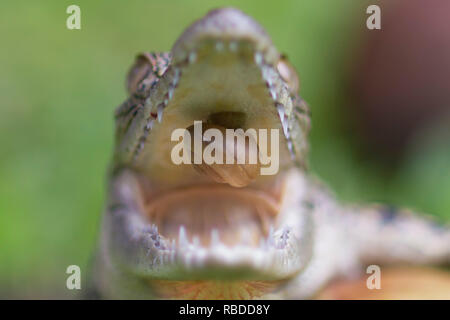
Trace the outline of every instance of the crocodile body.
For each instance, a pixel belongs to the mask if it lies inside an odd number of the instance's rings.
[[[309,108],[298,94],[299,82],[296,73],[284,56],[280,55],[260,25],[237,9],[225,8],[212,11],[188,28],[176,42],[170,53],[149,53],[139,55],[127,78],[129,97],[116,111],[116,145],[109,178],[108,199],[103,218],[100,242],[93,275],[95,288],[103,298],[136,298],[241,299],[264,298],[290,299],[311,298],[333,278],[358,276],[370,264],[448,264],[450,260],[450,233],[449,229],[405,210],[397,210],[387,206],[343,206],[306,171],[306,163],[310,117]],[[244,165],[196,168],[192,165],[175,165],[170,157],[174,144],[170,135],[176,128],[189,128],[196,121],[201,121],[211,127],[273,129],[279,130],[279,172],[270,176],[251,175]]]

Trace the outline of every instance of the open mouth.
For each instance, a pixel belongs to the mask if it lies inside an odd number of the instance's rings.
[[[240,189],[220,184],[210,184],[177,189],[166,193],[149,202],[146,208],[148,219],[158,226],[159,232],[166,237],[180,241],[192,242],[199,246],[211,246],[214,242],[230,246],[235,246],[239,245],[255,247],[260,246],[262,242],[266,241],[273,227],[276,216],[279,212],[280,206],[280,191],[273,192],[248,188]]]
[[[158,252],[155,265],[164,265],[165,270],[161,275],[155,270],[155,278],[165,278],[168,274],[179,280],[232,278],[250,280],[276,280],[287,279],[301,270],[309,259],[309,250],[304,246],[310,243],[309,225],[311,217],[305,212],[300,212],[293,191],[300,192],[304,187],[302,178],[293,172],[290,174],[281,174],[269,185],[264,188],[252,186],[237,188],[224,184],[215,183],[194,185],[175,188],[158,193],[148,192],[140,210],[146,223],[150,225],[147,231],[151,234],[153,241],[153,249]]]

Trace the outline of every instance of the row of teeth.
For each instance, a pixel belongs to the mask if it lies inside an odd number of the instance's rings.
[[[152,112],[143,129],[143,134],[139,140],[138,144],[134,153],[134,159],[136,159],[140,152],[143,149],[147,136],[157,120],[159,124],[162,122],[164,110],[173,97],[174,91],[177,87],[181,76],[181,69],[196,62],[197,58],[197,54],[195,49],[188,54],[187,59],[169,68],[173,68],[174,75],[167,92],[163,101],[156,106],[156,112]],[[271,66],[270,64],[266,64],[263,53],[258,51],[254,55],[254,61],[259,66],[262,71],[262,75],[265,81],[271,97],[275,104],[282,124],[283,131],[288,143],[288,148],[292,157],[294,156],[293,145],[290,135],[288,117],[285,113],[285,106],[277,100],[278,95],[275,87],[270,77],[264,71],[269,69],[263,66]],[[219,52],[226,50],[228,48],[231,52],[236,52],[239,46],[237,41],[229,41],[228,46],[223,42],[219,41],[214,44],[215,50]],[[149,101],[149,97],[146,102],[146,105]]]
[[[283,132],[288,143],[288,148],[292,157],[294,157],[293,145],[290,134],[289,125],[289,120],[288,116],[285,112],[286,108],[281,102],[277,101],[278,96],[277,93],[276,88],[273,83],[269,75],[266,70],[272,70],[268,68],[264,68],[265,63],[264,58],[262,53],[256,52],[254,57],[255,63],[259,66],[262,71],[262,75],[265,81],[266,81],[266,85],[268,89],[272,99],[275,103],[277,110],[282,126]]]
[[[140,139],[134,153],[133,158],[136,159],[140,152],[143,148],[146,140],[149,133],[153,128],[155,122],[161,123],[163,118],[163,113],[165,108],[173,97],[174,91],[178,85],[181,74],[180,68],[174,67],[174,76],[171,83],[169,84],[169,88],[167,92],[163,101],[156,106],[156,112],[151,112],[150,116],[147,121],[143,129],[143,134]],[[146,99],[145,104],[148,104],[150,98]]]
[[[173,239],[170,241],[161,237],[157,233],[158,228],[154,225],[150,226],[153,243],[153,246],[156,252],[150,249],[147,254],[153,256],[153,267],[163,266],[165,264],[175,262],[178,258],[187,266],[201,263],[201,258],[198,262],[193,261],[195,255],[201,257],[201,253],[206,256],[210,253],[214,253],[232,250],[234,256],[239,249],[249,253],[258,257],[254,262],[262,267],[269,267],[272,262],[270,253],[282,258],[282,264],[288,264],[289,260],[285,252],[280,249],[285,249],[288,242],[290,234],[289,229],[284,229],[280,232],[275,232],[279,235],[276,235],[272,228],[268,236],[262,241],[259,248],[254,248],[246,246],[240,245],[233,247],[228,246],[220,241],[220,236],[217,230],[211,230],[211,240],[209,246],[201,246],[200,241],[198,237],[193,237],[192,242],[188,239],[185,228],[182,225],[179,230],[178,240]]]
[[[157,226],[153,224],[147,231],[151,236],[154,246],[159,249],[172,251],[177,249],[181,249],[189,247],[199,247],[206,248],[209,246],[202,246],[199,236],[193,236],[190,241],[188,237],[184,226],[179,226],[178,236],[178,240],[172,239],[170,242],[159,235]],[[271,227],[267,236],[260,241],[259,248],[262,249],[274,248],[279,249],[284,249],[289,240],[290,230],[286,228],[275,233],[274,229]],[[227,244],[221,242],[220,234],[217,229],[212,229],[210,235],[209,249],[219,246],[227,246]],[[246,246],[242,244],[241,246]]]

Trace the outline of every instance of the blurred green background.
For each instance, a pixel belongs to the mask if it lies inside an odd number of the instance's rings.
[[[348,129],[349,114],[348,79],[367,16],[365,10],[369,2],[353,0],[253,1],[111,1],[56,1],[3,1],[0,5],[0,106],[0,298],[69,298],[75,294],[65,288],[66,266],[73,264],[81,266],[84,277],[95,245],[104,196],[106,169],[112,152],[113,134],[113,111],[126,97],[124,86],[125,76],[137,53],[150,50],[167,51],[185,27],[211,9],[221,6],[236,6],[259,21],[269,33],[278,49],[286,53],[301,77],[301,94],[311,107],[313,115],[310,162],[311,170],[331,187],[343,202],[387,202],[431,213],[443,219],[450,219],[450,152],[447,136],[440,130],[428,130],[408,145],[406,155],[394,169],[361,154],[353,131]],[[66,7],[74,3],[81,7],[82,30],[67,30],[66,25]]]

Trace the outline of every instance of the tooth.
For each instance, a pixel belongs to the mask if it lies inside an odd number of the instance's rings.
[[[200,247],[200,240],[199,236],[194,236],[192,240],[193,245],[198,247],[199,245]]]
[[[283,105],[279,103],[276,104],[276,105],[279,115],[282,124],[284,135],[287,137],[285,138],[289,138],[288,121],[287,117],[285,113],[285,109]]]
[[[273,89],[271,89],[270,92],[272,99],[275,101],[277,97],[276,94],[275,90]]]
[[[161,123],[163,114],[163,110],[164,108],[163,104],[159,104],[157,108],[157,118],[159,123]]]
[[[292,160],[293,159],[295,159],[295,156],[293,148],[293,144],[291,140],[288,140],[288,148],[290,152]]]
[[[189,54],[188,59],[189,63],[193,63],[195,62],[197,57],[196,52],[193,51]]]
[[[211,232],[211,246],[216,246],[220,244],[220,240],[219,233],[217,229],[213,229]]]
[[[287,138],[289,138],[289,134],[288,125],[287,119],[286,118],[282,120],[283,130],[286,137]]]
[[[180,76],[180,71],[177,67],[174,72],[173,83],[173,87],[176,87],[178,83]]]
[[[173,96],[174,88],[172,87],[170,87],[168,91],[168,96],[169,100],[171,100]]]
[[[289,132],[287,124],[283,124],[283,130],[286,138],[289,138]]]
[[[261,65],[263,61],[263,57],[261,53],[260,52],[256,52],[254,58],[255,58],[255,62],[257,65]]]
[[[280,249],[286,248],[284,247],[286,246],[289,236],[289,230],[285,228],[282,233],[280,237],[280,239],[277,244],[277,248]]]
[[[278,103],[276,105],[279,116],[281,121],[282,121],[283,123],[285,114],[284,107],[282,104]]]
[[[146,125],[146,128],[147,130],[151,130],[153,127],[154,121],[152,118],[151,121],[150,119]]]
[[[269,246],[273,246],[274,242],[274,230],[273,226],[270,226],[269,231],[269,233],[267,238],[267,242]]]
[[[187,238],[186,233],[184,226],[180,226],[179,230],[179,234],[178,239],[179,245],[180,247],[185,246],[187,246],[189,243]]]
[[[290,230],[288,228],[284,228],[282,235],[282,238],[286,240],[290,237],[289,236]]]

